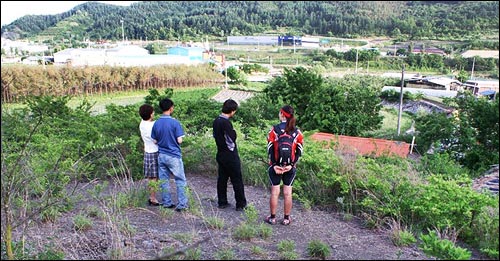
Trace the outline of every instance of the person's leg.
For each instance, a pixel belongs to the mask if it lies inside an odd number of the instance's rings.
[[[148,178],[148,185],[150,193],[149,199],[151,203],[158,203],[158,200],[156,198],[156,189],[154,184],[152,184],[158,180],[157,178]]]
[[[292,185],[295,178],[296,170],[297,169],[293,168],[290,171],[283,174],[283,179],[284,207],[284,219],[282,223],[282,224],[286,225],[290,224],[290,218],[292,207]]]
[[[228,171],[226,168],[226,164],[224,160],[218,157],[217,158],[218,168],[217,189],[218,202],[218,206],[226,206],[228,205],[227,194],[227,183],[229,178]]]
[[[162,199],[162,202],[164,207],[169,207],[173,205],[171,198],[170,191],[170,181],[169,183],[170,175],[170,171],[167,166],[168,162],[167,155],[163,154],[159,154],[159,176]]]
[[[283,185],[284,201],[284,213],[285,217],[289,217],[291,213],[292,207],[292,186]]]
[[[272,166],[268,168],[269,181],[271,186],[270,188],[271,194],[269,203],[270,211],[270,215],[266,219],[267,222],[271,224],[276,224],[276,214],[278,202],[280,191],[280,187],[281,179],[280,175],[277,175],[274,170]]]
[[[276,213],[280,192],[280,186],[281,185],[271,186],[270,208],[270,214],[275,217]]]
[[[158,203],[159,203],[156,197],[157,188],[157,184],[153,184],[158,180],[159,173],[158,166],[158,152],[154,153],[149,153],[148,157],[151,158],[147,161],[150,162],[148,174],[150,186],[149,185],[150,193],[150,199],[153,204]]]
[[[182,158],[169,157],[169,167],[174,177],[176,185],[178,203],[177,206],[177,210],[186,209],[188,206],[188,198],[186,192],[187,181],[185,175],[183,163]]]
[[[247,201],[245,195],[244,189],[244,185],[241,170],[241,163],[239,159],[240,158],[234,158],[233,160],[229,162],[230,173],[231,173],[230,177],[234,192],[235,200],[237,210],[238,208],[242,209],[246,207],[247,205]]]

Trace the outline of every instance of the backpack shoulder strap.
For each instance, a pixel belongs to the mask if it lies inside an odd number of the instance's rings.
[[[273,128],[276,133],[278,136],[281,135],[282,132],[280,128],[279,129],[279,124],[275,125],[274,124]]]

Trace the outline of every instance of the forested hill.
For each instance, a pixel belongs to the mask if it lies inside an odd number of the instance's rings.
[[[375,36],[388,36],[407,40],[428,39],[478,39],[493,35],[498,39],[499,17],[499,1],[494,1],[143,1],[127,6],[117,6],[94,2],[87,2],[61,14],[53,15],[28,15],[16,20],[12,23],[1,28],[2,36],[19,39],[35,36],[45,36],[60,39],[84,39],[97,40],[102,39],[113,40],[122,39],[122,20],[124,29],[126,39],[197,40],[206,37],[218,37],[272,33],[303,35],[316,35],[351,38]]]

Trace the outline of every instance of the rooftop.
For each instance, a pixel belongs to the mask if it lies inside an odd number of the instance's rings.
[[[354,152],[366,156],[373,156],[377,157],[384,156],[395,156],[405,158],[407,157],[410,151],[410,144],[404,142],[372,138],[355,137],[318,132],[312,135],[311,138],[316,141],[327,141],[329,146],[333,143],[334,148],[348,152]]]

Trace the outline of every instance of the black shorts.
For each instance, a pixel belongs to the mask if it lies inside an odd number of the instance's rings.
[[[294,167],[289,171],[281,175],[276,174],[275,170],[274,169],[271,165],[268,169],[268,173],[271,186],[275,186],[280,185],[281,181],[283,181],[283,184],[288,186],[292,186],[293,183],[296,175],[296,168]]]

